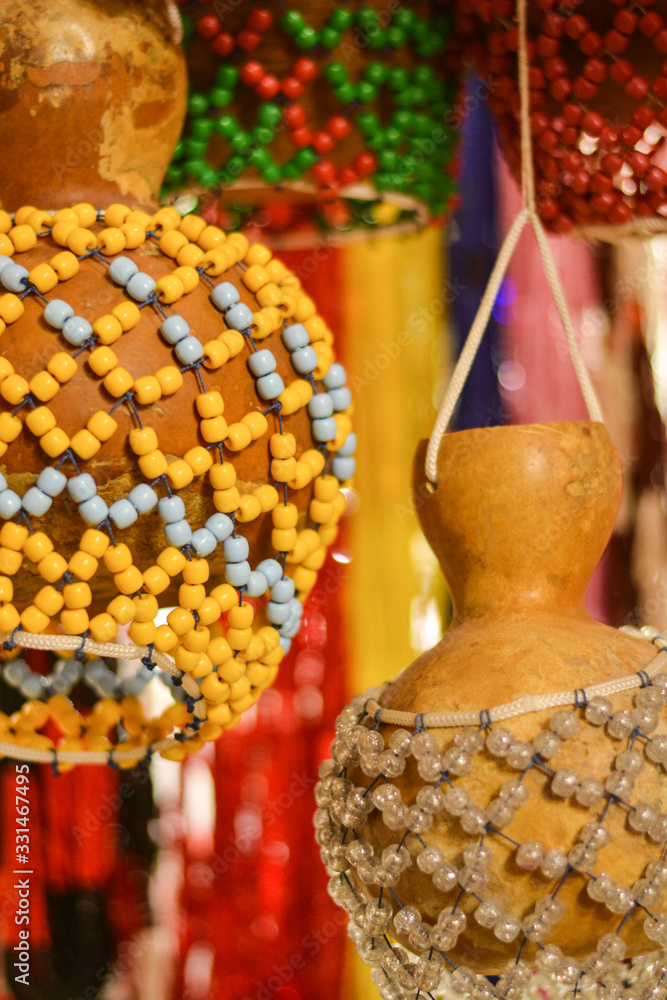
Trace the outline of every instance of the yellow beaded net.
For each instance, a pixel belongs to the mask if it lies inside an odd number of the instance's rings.
[[[100,213],[86,203],[52,214],[26,205],[13,218],[0,209],[0,328],[4,350],[0,358],[0,459],[6,480],[0,483],[0,641],[9,660],[22,648],[52,650],[64,658],[48,680],[22,666],[4,667],[4,678],[26,698],[19,712],[0,716],[0,754],[66,765],[106,761],[128,767],[154,749],[176,760],[232,727],[273,680],[298,625],[301,604],[312,588],[346,504],[340,485],[354,465],[349,396],[341,366],[334,364],[333,335],[296,278],[266,247],[166,207],[151,215],[117,204]],[[101,657],[134,659],[172,679],[175,702],[157,718],[147,720],[138,693],[142,683],[115,683]],[[172,425],[159,420],[173,395],[188,390],[194,405],[191,448],[173,456],[168,438]],[[118,360],[125,338],[157,337],[169,361],[149,375],[132,371]],[[98,268],[106,312],[91,304],[78,317],[66,302],[68,284]],[[106,450],[115,446],[127,426],[125,495],[98,480]],[[182,337],[164,333],[189,298],[211,297],[210,318]],[[101,697],[91,714],[81,714],[67,696],[78,671],[59,669],[76,658],[85,663],[81,675]],[[39,309],[42,330],[31,371],[19,370],[14,348]],[[249,388],[240,395],[247,409],[235,419],[225,413],[225,379],[237,390],[241,372]],[[250,447],[263,456],[264,483],[245,480],[237,471]],[[242,526],[254,521],[265,575],[249,559]],[[38,448],[44,455],[43,475],[26,472],[21,462]],[[148,566],[133,554],[148,537],[155,548]],[[91,380],[104,405],[84,409]],[[153,278],[155,259],[175,265],[169,273]],[[56,347],[44,366],[38,359],[50,336]],[[176,606],[157,624],[161,597]],[[255,354],[256,368],[231,368],[234,358],[249,361]],[[71,551],[61,551],[64,522],[68,531]],[[63,411],[80,426],[65,431]],[[105,610],[92,612],[104,593]],[[303,433],[306,407],[311,434]],[[163,515],[163,500],[177,512]]]

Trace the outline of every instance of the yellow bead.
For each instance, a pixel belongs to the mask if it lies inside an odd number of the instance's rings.
[[[296,461],[293,457],[288,459],[272,459],[271,464],[271,475],[276,482],[286,483],[293,479],[296,469]]]
[[[161,251],[167,256],[172,258],[176,258],[180,250],[189,244],[188,237],[178,230],[174,229],[164,233],[159,240],[159,246]]]
[[[116,431],[118,426],[116,420],[109,414],[101,410],[97,410],[87,421],[87,429],[102,442],[109,440]]]
[[[14,405],[21,403],[30,390],[29,384],[26,379],[19,375],[13,374],[4,379],[0,384],[0,393],[6,401]]]
[[[237,255],[237,260],[244,260],[248,252],[249,246],[249,242],[246,236],[241,233],[235,232],[228,237],[227,243],[234,248]]]
[[[110,373],[118,364],[118,360],[116,354],[109,347],[103,346],[93,350],[88,357],[88,362],[94,373],[101,377],[103,377]]]
[[[60,617],[61,624],[64,632],[69,635],[80,635],[87,631],[89,626],[89,617],[86,609],[80,609],[72,610],[68,609],[62,611]]]
[[[225,701],[229,698],[230,688],[228,684],[220,679],[217,674],[211,673],[202,680],[200,690],[207,702],[214,704],[218,704]]]
[[[219,276],[223,274],[233,266],[235,262],[235,256],[232,248],[222,246],[207,251],[202,257],[198,266],[204,270],[209,278]]]
[[[87,229],[97,221],[97,212],[93,205],[89,203],[81,202],[72,206],[72,210],[77,216],[80,226]]]
[[[264,268],[258,263],[254,263],[247,267],[241,276],[244,284],[251,292],[255,293],[270,281],[269,277]]]
[[[236,629],[245,629],[251,627],[254,617],[254,608],[249,602],[242,602],[241,605],[237,605],[229,610],[228,615],[229,625]]]
[[[211,225],[207,225],[200,233],[197,239],[198,244],[203,250],[208,251],[216,247],[225,242],[227,238],[225,232],[218,227]]]
[[[294,314],[294,320],[299,323],[303,323],[316,313],[316,307],[314,301],[308,296],[304,294],[299,299]]]
[[[132,565],[132,555],[130,550],[124,542],[116,545],[108,547],[103,557],[106,566],[109,571],[114,574],[122,572],[127,569]]]
[[[84,582],[75,582],[77,583],[66,584],[63,588],[63,595],[67,608],[72,609],[79,609],[88,607],[92,601],[92,595],[88,583]]]
[[[252,435],[250,429],[244,422],[231,423],[227,429],[226,447],[233,451],[239,451],[248,446],[252,440]]]
[[[207,393],[200,393],[196,399],[196,404],[199,415],[203,418],[211,418],[221,415],[224,411],[224,403],[222,395],[219,391],[211,391]]]
[[[146,455],[158,448],[158,437],[153,427],[144,427],[142,428],[134,428],[130,431],[129,438],[129,444],[134,453],[138,455]]]
[[[111,227],[103,230],[98,234],[98,245],[102,253],[107,256],[111,256],[120,253],[125,249],[126,243],[125,235],[118,227]]]
[[[47,455],[51,458],[55,458],[62,454],[70,445],[70,438],[62,429],[55,427],[40,438],[40,444]]]
[[[250,245],[244,257],[244,262],[250,270],[254,266],[266,267],[271,260],[272,254],[268,247],[260,243]]]
[[[215,490],[225,490],[235,485],[237,480],[236,471],[234,465],[230,462],[219,463],[215,462],[209,472],[209,479],[211,484]]]
[[[22,430],[22,424],[19,418],[6,411],[0,414],[0,441],[7,443],[13,442],[20,434]]]
[[[208,718],[199,728],[198,733],[205,742],[213,742],[218,740],[221,736],[223,732],[223,728],[221,725],[212,723]]]
[[[268,421],[265,415],[258,411],[254,411],[243,416],[242,421],[249,429],[251,433],[252,440],[257,440],[263,436],[268,430]]]
[[[74,225],[79,225],[79,218],[72,208],[67,208],[65,209],[61,209],[52,216],[52,225],[56,225],[60,222],[68,222]],[[27,221],[27,218],[19,219],[19,216],[17,212],[17,221]]]
[[[164,624],[157,627],[154,640],[155,648],[160,652],[167,653],[178,645],[179,640],[177,634],[168,625]]]
[[[230,513],[236,510],[240,503],[240,495],[237,487],[234,486],[226,490],[214,490],[213,497],[215,507],[219,512],[226,513]]]
[[[268,679],[270,672],[270,668],[265,665],[258,662],[259,661],[255,661],[248,664],[246,675],[253,687],[263,687]]]
[[[264,642],[266,651],[269,652],[275,649],[278,645],[280,636],[276,629],[271,626],[262,626],[256,633]]]
[[[323,565],[327,554],[323,545],[319,550],[306,558],[301,564],[302,567],[311,570],[319,570]]]
[[[15,252],[15,248],[9,237],[3,234],[0,234],[0,253],[4,256],[12,257]]]
[[[116,398],[120,398],[133,387],[134,381],[129,372],[124,368],[119,366],[115,368],[106,375],[103,381],[104,386],[110,394]]]
[[[196,446],[187,451],[184,456],[184,460],[189,464],[195,476],[199,476],[204,474],[209,471],[213,463],[213,458],[210,452],[201,446]]]
[[[250,644],[244,652],[244,656],[248,662],[254,659],[258,659],[265,651],[265,644],[263,639],[255,632]]]
[[[265,312],[261,310],[253,314],[253,321],[250,327],[251,334],[254,340],[261,340],[268,336],[274,331],[275,327]]]
[[[47,616],[52,617],[59,614],[64,604],[63,594],[51,585],[47,585],[39,590],[34,599],[35,606]]]
[[[178,253],[176,258],[179,265],[193,269],[200,265],[201,261],[204,256],[204,251],[194,243],[187,243]]]
[[[178,607],[173,609],[167,616],[167,621],[170,626],[179,636],[184,634],[195,627],[195,620],[190,610]]]
[[[123,595],[119,595],[111,601],[107,607],[108,613],[121,625],[127,624],[134,619],[135,611],[134,605],[132,601],[129,597]]]
[[[4,575],[11,576],[15,575],[21,567],[23,559],[22,553],[0,546],[0,573]]]
[[[57,380],[47,371],[40,371],[30,381],[29,385],[31,394],[36,398],[43,402],[47,402],[54,398],[59,390],[60,386]]]
[[[173,654],[176,665],[179,669],[189,673],[195,670],[199,665],[201,654],[197,652],[189,650],[185,646],[180,645]]]
[[[155,229],[159,232],[165,232],[173,230],[177,230],[181,223],[181,216],[177,209],[170,206],[163,206],[151,218],[149,224],[151,229]]]
[[[179,369],[172,365],[168,365],[161,368],[155,373],[163,394],[170,395],[178,391],[183,386],[183,378]]]
[[[40,293],[44,294],[52,290],[58,283],[58,276],[54,269],[47,263],[43,263],[34,267],[29,271],[28,280]]]
[[[114,203],[106,209],[104,218],[107,226],[116,228],[121,226],[125,221],[131,210],[128,206],[118,203]]]
[[[227,703],[221,703],[209,707],[207,713],[207,722],[226,728],[231,728],[241,718],[235,714]]]
[[[116,622],[110,614],[106,613],[101,613],[90,619],[89,626],[92,638],[99,642],[112,642],[116,638],[118,630]]]
[[[170,579],[167,573],[161,567],[156,565],[144,571],[143,575],[144,585],[145,589],[151,594],[159,594],[166,590],[170,583]]]
[[[78,256],[84,255],[90,250],[97,247],[97,237],[90,231],[82,227],[75,227],[68,233],[66,244],[69,250]]]
[[[279,494],[275,487],[269,484],[265,484],[253,489],[253,495],[259,500],[261,512],[264,513],[273,509],[279,501]]]
[[[250,691],[251,683],[246,674],[237,681],[230,685],[230,700],[238,700],[248,695]]]
[[[195,476],[192,468],[188,462],[183,459],[177,459],[167,465],[167,475],[173,488],[177,489],[181,489],[189,485]]]
[[[302,405],[306,405],[312,397],[314,391],[310,383],[302,379],[292,382],[292,387],[298,392]]]
[[[277,398],[281,405],[281,414],[282,416],[295,414],[300,409],[302,405],[299,393],[291,385],[286,387],[284,391]]]
[[[157,564],[172,577],[181,573],[186,562],[187,561],[185,555],[173,546],[169,546],[161,551],[156,560]]]
[[[178,598],[180,606],[189,610],[196,610],[206,597],[205,589],[203,584],[182,584],[179,588]]]
[[[221,342],[216,340],[207,342],[204,346],[204,363],[205,367],[211,370],[216,370],[223,366],[228,361],[230,354],[228,347]]]
[[[316,524],[327,524],[331,519],[334,512],[333,506],[330,502],[321,501],[317,499],[313,499],[310,503],[309,508],[309,514],[312,520]]]
[[[325,458],[323,453],[315,449],[309,449],[301,454],[301,461],[307,463],[310,467],[314,476],[319,476],[323,471],[325,462]]]
[[[294,581],[298,594],[302,594],[307,595],[315,584],[317,577],[317,573],[313,570],[308,569],[301,566],[297,566],[294,571],[293,576]],[[267,662],[265,658],[264,662]]]
[[[53,544],[49,538],[44,532],[38,531],[31,535],[24,541],[23,550],[25,554],[33,563],[37,563],[45,557],[49,555],[53,552]]]
[[[235,357],[243,351],[245,345],[243,336],[239,331],[233,330],[227,330],[219,335],[218,339],[229,348],[230,357]]]
[[[182,218],[179,226],[179,230],[190,240],[195,242],[207,226],[206,220],[194,214],[188,214]]]
[[[277,552],[290,552],[295,546],[297,539],[297,533],[296,528],[282,529],[274,528],[271,535],[272,545]]]
[[[261,514],[261,506],[259,500],[253,494],[249,494],[242,497],[238,508],[236,512],[236,516],[238,520],[245,523],[253,520]]]
[[[97,570],[99,564],[97,558],[83,550],[79,550],[71,556],[68,564],[69,572],[80,578],[82,580],[87,581],[93,577]]]
[[[158,603],[154,596],[146,595],[139,595],[133,598],[136,611],[136,620],[142,622],[153,621],[157,615],[159,610]]]
[[[7,211],[3,209],[0,209],[0,234],[7,234],[12,227],[13,223],[11,217]],[[31,210],[36,211],[36,208]]]
[[[187,560],[183,568],[183,578],[186,584],[191,585],[199,585],[208,582],[210,571],[209,564],[205,558],[194,558]]]
[[[199,620],[201,625],[210,625],[219,621],[221,613],[220,608],[215,599],[209,596],[203,602],[198,609]]]
[[[112,344],[122,336],[123,329],[119,320],[115,315],[104,315],[93,323],[93,330],[99,340],[103,345],[108,346]]]
[[[256,293],[257,302],[261,307],[278,306],[281,300],[282,293],[278,285],[270,280],[267,269],[262,269],[267,279],[265,283],[260,287]]]
[[[119,227],[125,239],[126,249],[130,250],[139,248],[146,240],[146,231],[144,227],[135,223],[125,222]]]
[[[80,543],[80,549],[98,559],[102,558],[110,545],[109,537],[105,533],[92,528],[90,528],[85,531]]]
[[[220,678],[230,684],[235,683],[245,674],[246,664],[239,658],[228,658],[219,665],[217,673]],[[231,647],[228,643],[228,647],[231,651]]]
[[[78,370],[78,365],[75,359],[64,352],[59,352],[51,358],[47,364],[47,370],[60,384],[64,384],[70,380]],[[41,392],[51,387],[51,383],[45,379],[40,380],[39,374],[34,377],[31,383],[35,381],[38,387],[42,387]],[[47,401],[41,394],[39,398]]]
[[[132,565],[123,571],[114,574],[114,582],[118,590],[123,594],[134,594],[142,588],[143,584],[143,576],[140,570],[136,566]]]
[[[13,583],[10,578],[2,576],[4,577],[0,577],[0,603],[12,602],[14,590]]]
[[[297,490],[305,487],[310,484],[313,478],[312,470],[308,464],[299,460],[296,464],[294,477],[288,481],[289,488]]]
[[[23,525],[12,522],[7,522],[0,532],[0,544],[15,551],[21,551],[29,535],[28,529]]]
[[[141,315],[139,308],[134,302],[124,301],[113,308],[111,313],[119,322],[123,332],[127,332],[135,327],[139,322]]]
[[[25,309],[23,302],[18,296],[13,293],[6,293],[0,297],[0,317],[7,325],[16,321],[23,315]]]
[[[70,442],[70,446],[77,455],[83,460],[87,460],[93,457],[101,449],[101,442],[89,430],[83,429],[74,434]]]
[[[238,602],[238,592],[229,584],[224,583],[218,586],[212,590],[210,595],[220,607],[221,613],[225,613]]]
[[[331,475],[328,475],[317,478],[314,484],[314,495],[316,499],[325,502],[333,501],[339,491],[339,484],[337,478]]]
[[[15,225],[9,232],[9,237],[14,245],[16,252],[22,253],[33,249],[37,242],[37,236],[34,229],[29,224]]]
[[[294,435],[290,433],[280,434],[276,433],[271,436],[270,443],[270,450],[273,457],[279,459],[286,459],[294,457],[296,450],[296,439]]]
[[[146,646],[153,642],[156,631],[156,627],[153,621],[145,622],[135,621],[130,624],[129,633],[130,639],[137,645],[142,646]]]
[[[187,756],[188,752],[187,748],[184,743],[174,743],[159,751],[161,756],[165,759],[174,762],[180,762]]]
[[[172,274],[159,279],[156,284],[156,290],[160,293],[159,298],[161,303],[168,304],[172,304],[178,301],[185,293],[185,289],[183,284],[178,277]]]
[[[60,281],[68,280],[75,276],[79,271],[79,262],[76,256],[69,251],[64,251],[54,256],[49,262],[51,267],[57,272]]]
[[[24,219],[24,223],[30,226],[38,234],[52,227],[52,217],[48,212],[40,210],[34,210]]]
[[[326,526],[321,527],[319,533],[324,547],[329,548],[335,541],[338,535],[339,531],[337,524],[331,523]]]
[[[142,226],[144,230],[149,228],[153,218],[147,213],[140,210],[132,210],[127,217],[125,221],[129,224]]]
[[[283,646],[277,645],[271,653],[264,654],[262,658],[262,663],[269,665],[276,665],[280,663],[284,657],[285,653]],[[314,574],[315,578],[316,574]]]
[[[17,628],[20,623],[20,615],[16,608],[11,604],[0,605],[0,632],[10,632]]]
[[[199,284],[199,275],[193,266],[180,266],[174,270],[173,275],[176,278],[183,284],[185,294],[192,292]]]
[[[204,440],[208,443],[214,443],[221,442],[230,436],[234,427],[240,427],[243,425],[237,424],[233,424],[228,428],[226,419],[222,416],[218,416],[200,420],[200,431]],[[228,446],[235,450],[240,450],[233,445],[227,442]],[[250,433],[248,430],[248,443],[250,443]],[[242,444],[238,447],[243,447],[246,445]],[[232,441],[236,440],[232,437]]]
[[[0,382],[14,373],[14,369],[11,363],[8,359],[1,355],[0,356]]]
[[[133,388],[135,393],[137,402],[143,405],[150,405],[156,402],[161,398],[162,392],[160,384],[155,376],[144,376],[135,380]]]

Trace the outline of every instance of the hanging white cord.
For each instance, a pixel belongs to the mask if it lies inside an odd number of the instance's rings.
[[[172,39],[175,44],[180,44],[183,39],[183,24],[179,10],[175,0],[166,0],[167,15],[172,29]]]
[[[524,226],[529,222],[534,230],[545,274],[560,318],[564,328],[574,367],[590,418],[595,421],[603,422],[601,407],[582,358],[549,241],[536,209],[530,126],[526,14],[527,0],[518,0],[519,44],[519,82],[520,102],[522,209],[515,219],[505,239],[460,357],[456,365],[428,445],[425,466],[426,478],[435,485],[437,481],[437,456],[440,443],[446,431],[484,334],[496,296]]]

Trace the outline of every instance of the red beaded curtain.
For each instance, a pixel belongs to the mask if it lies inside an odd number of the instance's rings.
[[[218,742],[210,766],[215,788],[216,817],[212,844],[185,836],[182,843],[183,866],[181,949],[173,998],[179,1000],[311,1000],[320,996],[334,999],[340,994],[345,938],[344,925],[326,891],[327,879],[313,835],[314,790],[318,765],[328,752],[334,720],[346,696],[345,625],[342,610],[342,589],[345,585],[347,553],[344,524],[305,607],[301,629],[281,667],[276,684],[241,721]],[[309,293],[316,297],[326,321],[338,333],[337,354],[345,361],[340,338],[343,301],[337,250],[325,245],[319,249],[282,253],[282,259],[303,281]],[[183,766],[183,797],[187,798],[191,771],[203,765],[192,757]]]

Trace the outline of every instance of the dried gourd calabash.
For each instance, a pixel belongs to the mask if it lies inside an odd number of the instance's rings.
[[[1,81],[0,118],[6,134],[19,135],[0,163],[0,332],[0,470],[0,576],[0,632],[60,632],[106,642],[125,624],[134,643],[174,657],[177,669],[198,681],[189,693],[205,696],[210,724],[232,723],[270,681],[298,626],[302,601],[312,586],[346,502],[338,487],[354,470],[345,373],[333,360],[332,334],[296,278],[268,248],[153,203],[178,134],[185,102],[183,57],[172,41],[163,3],[118,3],[111,14],[90,3],[18,4],[2,26],[2,59],[14,69]],[[165,625],[154,624],[158,606],[177,605]]]
[[[450,584],[454,608],[453,623],[438,646],[418,659],[377,697],[382,710],[362,699],[345,712],[317,796],[323,810],[317,819],[325,861],[351,881],[333,883],[333,891],[352,912],[363,957],[380,965],[397,987],[407,988],[409,975],[423,989],[460,965],[479,975],[504,975],[498,996],[512,997],[531,962],[562,975],[584,995],[594,978],[620,957],[654,951],[664,936],[661,899],[667,872],[662,862],[667,834],[665,783],[664,675],[641,691],[637,674],[658,654],[654,645],[591,620],[584,609],[584,589],[612,531],[621,491],[621,471],[617,454],[602,424],[572,423],[472,430],[445,436],[439,450],[437,490],[429,492],[423,479],[423,448],[416,461],[415,492],[421,524]],[[581,689],[578,698],[552,699],[552,708],[527,703],[495,723],[486,711],[528,695],[537,696]],[[422,957],[402,970],[381,939],[375,958],[368,939],[386,934]],[[471,712],[468,722],[417,732],[423,713]],[[591,686],[625,677],[628,689],[584,703]],[[468,992],[464,973],[448,977],[455,995]],[[413,724],[397,730],[394,718],[384,711],[407,713]]]

